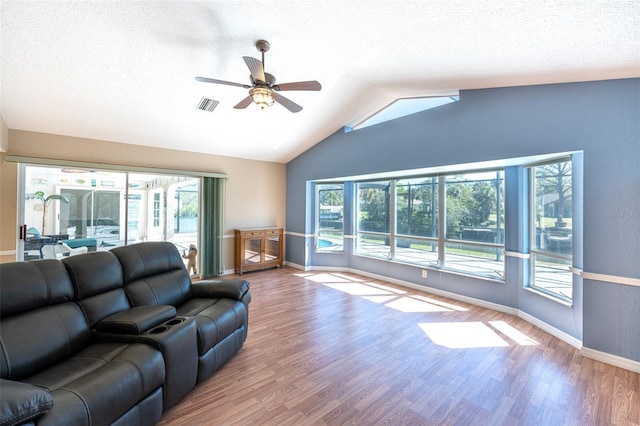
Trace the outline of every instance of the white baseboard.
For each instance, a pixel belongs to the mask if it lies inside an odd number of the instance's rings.
[[[292,262],[286,261],[285,260],[284,265],[286,266],[305,271],[310,270],[312,269],[308,269],[303,266]]]
[[[580,352],[583,356],[621,368],[638,373],[640,373],[640,362],[603,352],[598,351],[593,349],[583,347]]]
[[[525,312],[518,310],[517,316],[522,319],[526,321],[548,333],[579,350],[583,348],[581,340],[574,337],[552,326],[547,323],[540,320],[536,317]]]

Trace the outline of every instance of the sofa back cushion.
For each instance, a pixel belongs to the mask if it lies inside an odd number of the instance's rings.
[[[118,258],[122,267],[125,287],[127,293],[132,304],[136,306],[143,305],[156,305],[160,304],[178,306],[191,299],[191,282],[179,252],[174,244],[167,242],[145,242],[116,248],[110,251]]]
[[[72,283],[75,291],[75,298],[84,311],[90,327],[94,328],[97,323],[104,318],[118,312],[126,310],[131,307],[123,287],[123,272],[118,258],[109,251],[103,252],[94,252],[67,257],[63,261]]]
[[[0,377],[4,379],[19,380],[51,366],[76,353],[87,345],[92,336],[86,320],[79,306],[73,302],[73,288],[63,264],[56,260],[37,260],[29,262],[16,262],[0,264]]]
[[[54,304],[73,300],[73,289],[65,268],[59,261],[50,259],[27,262],[15,262],[0,264],[0,317],[7,317],[19,313]]]

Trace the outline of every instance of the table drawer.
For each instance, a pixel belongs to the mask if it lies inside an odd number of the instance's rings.
[[[262,237],[264,236],[264,231],[262,230],[256,230],[254,231],[242,231],[241,235],[242,235],[243,238]]]

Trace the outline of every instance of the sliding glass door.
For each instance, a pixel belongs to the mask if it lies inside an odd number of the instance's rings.
[[[83,251],[108,250],[113,247],[143,241],[171,241],[181,253],[189,250],[190,245],[199,246],[200,178],[196,177],[79,169],[41,166],[22,165],[24,191],[23,196],[24,201],[22,222],[25,231],[24,250],[17,256],[26,260],[70,255],[69,249],[65,252],[61,247],[79,248]]]

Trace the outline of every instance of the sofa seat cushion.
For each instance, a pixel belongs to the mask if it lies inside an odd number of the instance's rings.
[[[209,351],[213,346],[220,342],[240,328],[247,325],[245,323],[247,317],[246,306],[241,302],[237,300],[227,299],[204,299],[196,298],[190,300],[177,308],[177,316],[191,316],[195,318],[198,337],[198,347],[199,355],[202,355]]]
[[[140,401],[163,385],[165,376],[165,368],[163,358],[159,351],[146,344],[98,343],[89,346],[74,356],[22,381],[43,388],[52,394],[54,401],[53,409],[46,414],[46,420],[52,424],[110,424],[133,407]]]

